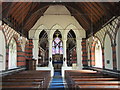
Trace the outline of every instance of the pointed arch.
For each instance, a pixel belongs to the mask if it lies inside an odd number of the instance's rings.
[[[81,28],[77,28],[75,25],[71,24],[69,24],[65,29],[64,34],[64,38],[67,38],[67,35],[68,33],[71,29],[75,32],[76,38],[81,38],[79,37],[84,38],[86,37],[86,35],[85,30]]]
[[[0,44],[1,42],[0,49],[0,64],[1,68],[0,66],[0,71],[3,70],[5,70],[6,66],[6,41],[4,33],[3,34],[2,30],[0,30]]]
[[[111,45],[113,45],[113,42],[110,34],[109,31],[106,31],[103,39],[103,48],[105,45],[104,46],[106,35],[108,35],[110,39]]]
[[[93,66],[102,68],[103,67],[102,64],[103,66],[102,62],[103,64],[102,60],[103,62],[102,57],[102,46],[100,41],[97,37],[93,37],[93,40],[90,51],[90,65]]]
[[[63,45],[61,33],[59,30],[56,30],[53,35],[53,40],[52,45],[53,43],[52,47],[53,53],[52,51],[53,56],[55,54],[63,54]],[[55,34],[60,34],[56,36],[55,35]]]
[[[109,35],[107,34],[106,34],[104,42],[104,50],[105,64],[105,68],[108,69],[113,69],[113,64],[112,51],[112,46],[111,48],[112,43]]]
[[[102,48],[101,44],[99,40],[97,40],[95,46],[95,67],[99,67],[102,68],[103,67],[102,64],[103,66],[102,53]]]
[[[51,28],[49,33],[49,37],[48,35],[49,39],[52,39],[53,38],[53,34],[54,34],[56,30],[59,30],[62,36],[63,36],[63,29],[64,31],[63,27],[58,24],[54,24]]]
[[[9,43],[9,58],[8,65],[8,69],[12,69],[17,67],[17,44],[15,39],[13,38],[12,37]]]
[[[40,25],[35,31],[33,35],[35,36],[33,36],[35,40],[36,39],[39,39],[39,36],[42,31],[45,30],[47,33],[48,35],[48,31],[46,30],[48,30],[46,26],[44,25]],[[33,31],[35,30],[30,30]]]
[[[71,30],[75,33],[76,37],[79,37],[79,33],[77,27],[75,25],[71,24],[70,24],[65,28],[64,37],[66,40],[67,38],[68,32]]]

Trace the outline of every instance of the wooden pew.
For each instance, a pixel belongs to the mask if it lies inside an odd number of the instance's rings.
[[[13,85],[9,86],[5,85],[7,86],[2,86],[2,90],[42,90],[42,88],[38,85],[24,85],[12,86]]]
[[[6,79],[2,80],[2,82],[41,82],[45,80],[43,79]]]
[[[3,90],[6,89],[4,90],[9,90],[9,89],[11,90],[15,88],[15,90],[21,89],[24,90],[24,89],[27,90],[36,89],[34,90],[41,89],[39,90],[47,88],[45,89],[47,89],[49,84],[50,78],[51,74],[50,76],[50,71],[22,71],[24,72],[20,72],[20,73],[7,76],[3,77],[2,85],[3,89]]]
[[[120,83],[119,81],[96,81],[98,82],[94,81],[84,81],[80,82],[75,82],[75,84],[82,85],[88,84],[91,85],[119,85]]]
[[[118,78],[72,78],[73,81],[113,81],[118,80]]]
[[[77,90],[119,90],[119,86],[117,85],[85,85],[87,86],[83,85],[76,85],[78,86],[74,89]]]
[[[87,90],[90,88],[91,88],[92,89],[91,90],[93,89],[92,88],[96,88],[93,90],[101,90],[102,87],[102,90],[108,89],[111,90],[111,89],[115,90],[115,89],[117,90],[118,87],[117,86],[119,85],[118,80],[119,82],[119,78],[114,78],[110,76],[107,76],[103,74],[98,72],[98,73],[96,72],[80,70],[80,71],[78,70],[74,71],[70,70],[66,70],[65,73],[65,79],[68,85],[68,88],[73,89],[77,90],[76,89],[80,90],[78,89],[84,90],[82,89]]]

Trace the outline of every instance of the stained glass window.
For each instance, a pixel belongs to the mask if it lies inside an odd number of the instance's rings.
[[[52,49],[52,54],[63,54],[63,45],[61,40],[59,40],[61,39],[57,37],[53,40]]]
[[[58,44],[60,41],[60,40],[57,36],[57,39],[56,37],[54,41]]]
[[[61,41],[60,46],[63,46]]]
[[[55,46],[54,41],[52,46]]]
[[[63,54],[63,49],[64,48],[60,47],[60,54]]]
[[[55,54],[55,50],[56,51],[54,47],[52,47],[52,54]]]
[[[59,54],[59,48],[57,44],[56,49],[56,54]]]

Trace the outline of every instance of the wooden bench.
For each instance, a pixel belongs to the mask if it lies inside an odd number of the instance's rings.
[[[115,90],[115,89],[117,90],[118,86],[120,83],[118,83],[119,79],[120,78],[110,77],[112,76],[107,76],[103,74],[98,72],[99,73],[95,72],[89,71],[84,70],[86,71],[82,70],[84,71],[80,70],[81,71],[77,70],[74,71],[70,70],[66,70],[65,73],[65,79],[68,85],[68,88],[73,89],[77,90],[76,89],[80,90],[78,89],[84,90],[88,90],[90,87],[91,89],[92,90],[92,88],[96,88],[93,90],[102,90],[100,89],[105,90],[107,89],[111,90],[111,89]]]
[[[119,86],[117,85],[76,85],[78,86],[74,89],[77,90],[119,90]]]
[[[6,79],[2,80],[2,82],[40,82],[45,80],[43,79]]]
[[[50,75],[51,77],[50,72],[51,71],[25,71],[15,74],[6,76],[1,79],[3,79],[2,82],[2,86],[3,90],[5,89],[6,90],[13,90],[11,89],[16,90],[20,89],[21,90],[21,89],[24,90],[32,90],[30,89],[36,90],[41,89],[39,90],[44,89],[46,88],[47,90],[50,80]]]
[[[2,90],[42,90],[42,88],[38,85],[25,85],[13,86],[12,85],[10,86],[5,85],[7,86],[2,86]]]

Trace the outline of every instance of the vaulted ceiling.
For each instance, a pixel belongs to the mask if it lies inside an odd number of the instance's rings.
[[[81,26],[85,29],[87,33],[87,37],[88,37],[93,33],[97,32],[102,26],[103,25],[114,16],[116,17],[120,15],[120,2],[3,2],[2,5],[2,11],[0,13],[2,16],[1,20],[3,20],[3,23],[6,23],[16,30],[16,31],[21,33],[28,37],[28,32],[34,25],[37,21],[44,13],[50,5],[65,5],[70,12],[72,16],[74,16]]]

